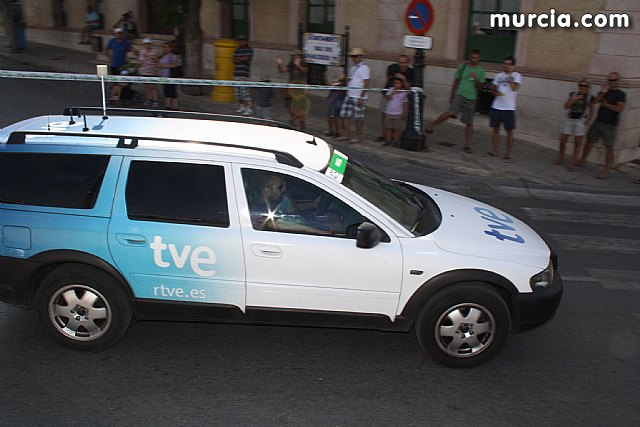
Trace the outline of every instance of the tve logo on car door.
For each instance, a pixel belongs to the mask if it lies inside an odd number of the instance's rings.
[[[184,245],[179,253],[174,243],[164,244],[161,236],[154,236],[154,241],[149,245],[153,252],[153,256],[154,262],[158,267],[167,268],[171,266],[171,262],[164,261],[163,252],[168,249],[173,265],[179,269],[183,269],[188,257],[190,261],[190,266],[194,273],[200,276],[207,277],[212,277],[215,273],[214,268],[204,269],[201,266],[211,266],[216,264],[216,254],[212,248],[205,246],[199,246],[192,250],[190,245]]]

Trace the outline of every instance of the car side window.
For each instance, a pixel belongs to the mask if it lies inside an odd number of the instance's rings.
[[[199,164],[148,161],[131,161],[125,194],[128,218],[132,220],[164,222],[221,227],[229,227],[230,224],[224,170],[223,166]]]
[[[339,199],[318,187],[306,181],[288,175],[267,171],[248,169],[242,169],[242,176],[253,228],[257,230],[283,232],[349,238],[356,238],[358,225],[367,220],[361,214]]]

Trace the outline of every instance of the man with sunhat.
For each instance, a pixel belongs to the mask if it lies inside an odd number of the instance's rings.
[[[340,115],[343,121],[343,135],[337,140],[355,142],[361,142],[364,119],[365,104],[368,97],[367,89],[369,88],[370,78],[370,67],[363,61],[364,51],[360,48],[353,48],[349,53],[354,65],[350,69],[347,81],[347,96],[341,108]],[[354,138],[351,138],[350,127],[350,122],[352,116],[356,121],[355,128],[356,134]]]

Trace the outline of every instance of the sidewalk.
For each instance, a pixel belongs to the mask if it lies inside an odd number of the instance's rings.
[[[640,191],[640,185],[631,182],[640,177],[640,164],[633,162],[619,165],[611,173],[608,180],[595,179],[601,167],[590,163],[570,174],[565,167],[552,164],[556,154],[555,150],[517,139],[517,130],[512,161],[507,162],[500,158],[483,157],[491,146],[491,134],[485,130],[476,131],[474,136],[473,153],[464,153],[464,128],[450,121],[441,125],[427,139],[428,151],[413,152],[387,147],[373,141],[380,135],[380,114],[377,108],[368,108],[366,114],[363,143],[357,144],[347,144],[328,137],[328,142],[340,149],[354,153],[364,153],[382,156],[399,164],[408,159],[429,169],[437,169],[470,175],[522,181],[549,186],[559,185],[574,186],[576,190],[630,192]],[[20,63],[51,71],[90,74],[96,73],[96,54],[78,51],[60,47],[31,43],[25,53],[0,52],[0,58],[10,58]],[[192,96],[180,94],[180,106],[182,110],[233,114],[233,105],[211,101],[209,96]],[[312,95],[310,112],[307,118],[307,131],[320,137],[326,128],[326,105],[323,97]],[[282,106],[282,99],[277,99],[273,119],[287,121],[289,116]],[[476,120],[487,120],[486,116],[477,116]],[[573,150],[570,143],[567,150]]]

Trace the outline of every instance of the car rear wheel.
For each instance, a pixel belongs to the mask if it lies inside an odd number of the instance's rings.
[[[511,327],[511,318],[509,310],[503,299],[497,291],[486,285],[469,283],[451,286],[437,293],[425,304],[416,321],[416,331],[418,340],[423,350],[435,360],[447,366],[458,368],[468,368],[484,363],[498,354],[505,346],[509,336]]]
[[[130,302],[120,283],[104,271],[83,265],[68,265],[60,267],[47,276],[40,286],[36,298],[36,306],[38,321],[45,334],[58,343],[76,349],[95,349],[110,346],[119,340],[126,331],[132,318],[132,311]]]

